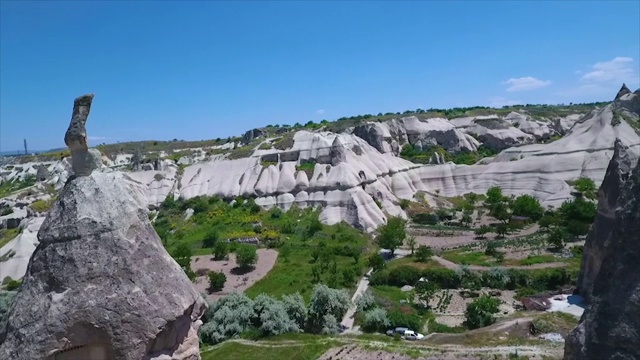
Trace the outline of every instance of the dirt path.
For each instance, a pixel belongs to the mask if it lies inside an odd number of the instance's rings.
[[[524,345],[520,346],[506,345],[481,347],[483,346],[469,346],[450,344],[444,344],[438,345],[419,342],[404,342],[399,345],[405,350],[411,349],[423,353],[418,359],[439,360],[473,360],[482,359],[496,355],[503,357],[516,353],[522,356],[528,356],[538,359],[544,356],[561,357],[563,352],[563,346],[559,346],[549,343],[542,345]],[[331,337],[317,340],[318,344],[339,341],[343,345],[331,348],[321,356],[318,360],[408,360],[416,358],[399,353],[398,344],[355,337]],[[256,341],[241,339],[230,339],[220,344],[232,342],[250,346],[260,347],[266,349],[271,348],[305,346],[308,342],[292,340],[280,341],[272,341],[266,340]],[[221,344],[203,350],[202,353],[210,352]],[[522,321],[525,319],[517,319],[510,322]]]
[[[453,270],[455,270],[462,266],[465,266],[474,271],[488,271],[495,267],[493,267],[474,265],[464,265],[458,264],[448,260],[436,255],[435,255],[430,258],[437,262],[444,267]],[[510,265],[500,266],[501,268],[508,269],[532,270],[537,269],[552,268],[565,267],[567,263],[559,262],[554,262],[550,263],[540,263],[526,266],[520,265]]]
[[[355,303],[357,299],[360,295],[364,294],[367,289],[369,285],[369,278],[365,276],[360,279],[357,288],[353,295],[351,299],[351,305],[341,321],[341,325],[344,330],[344,333],[348,333],[353,330],[354,320],[355,313],[357,308]]]

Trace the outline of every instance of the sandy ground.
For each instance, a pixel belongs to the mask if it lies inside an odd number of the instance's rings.
[[[237,264],[235,258],[235,254],[230,254],[228,260],[214,261],[211,255],[201,256],[193,256],[191,262],[191,267],[193,271],[204,270],[222,271],[227,276],[227,280],[222,291],[210,294],[208,293],[207,289],[209,285],[207,276],[201,276],[197,277],[195,284],[196,289],[202,294],[206,294],[207,299],[214,299],[235,292],[242,292],[248,288],[267,274],[275,264],[279,252],[272,249],[257,249],[258,261],[254,269],[246,273],[237,273]]]

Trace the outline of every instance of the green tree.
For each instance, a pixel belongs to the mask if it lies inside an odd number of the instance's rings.
[[[595,199],[597,195],[598,190],[594,182],[590,178],[586,177],[581,177],[575,181],[575,188],[579,191],[586,197],[590,199]]]
[[[486,237],[486,234],[490,233],[493,231],[491,227],[487,225],[483,225],[479,228],[475,229],[474,234],[483,239]]]
[[[490,209],[490,215],[499,220],[505,224],[510,220],[511,215],[509,212],[508,205],[504,202],[498,202],[500,203],[493,204]]]
[[[225,241],[217,241],[215,244],[212,252],[215,260],[221,260],[226,258],[229,251],[229,247],[227,242]]]
[[[495,320],[494,314],[498,313],[499,311],[500,300],[489,296],[481,296],[468,305],[465,312],[466,321],[465,325],[471,329],[474,329],[487,326],[493,324]]]
[[[173,249],[172,256],[185,273],[191,280],[195,279],[195,273],[191,269],[190,264],[190,260],[192,256],[192,250],[188,245],[184,243],[180,243]]]
[[[416,245],[416,240],[415,236],[408,236],[407,239],[407,244],[409,247],[411,251],[411,255],[413,256]]]
[[[210,229],[206,234],[204,238],[203,237],[202,246],[205,248],[213,248],[218,240],[219,240],[219,233],[218,231],[214,229]]]
[[[249,245],[243,244],[237,247],[236,254],[236,258],[238,265],[242,268],[247,268],[255,265],[258,259],[256,247]]]
[[[405,222],[406,221],[399,217],[390,217],[387,222],[387,223],[379,227],[379,234],[377,238],[378,243],[380,247],[390,250],[392,255],[394,255],[396,249],[402,245],[406,237]]]
[[[499,238],[504,238],[504,237],[507,233],[508,229],[507,225],[503,224],[499,224],[496,228],[496,233],[497,233]]]
[[[518,216],[524,216],[529,218],[533,221],[538,221],[544,215],[544,210],[537,199],[530,195],[525,194],[517,197],[514,201],[512,207],[512,214]]]
[[[425,307],[429,307],[429,303],[433,297],[440,289],[440,288],[436,282],[426,280],[428,281],[418,281],[415,289],[419,300],[423,303]]]
[[[428,262],[433,255],[433,252],[431,248],[427,246],[422,245],[417,248],[416,254],[416,258],[418,262]]]
[[[597,210],[596,205],[592,202],[579,197],[570,201],[564,202],[558,210],[559,223],[566,228],[569,234],[574,235],[584,235],[588,233],[590,227],[594,220]]]
[[[384,259],[380,254],[376,253],[371,255],[370,254],[368,261],[368,265],[373,268],[374,271],[379,271],[383,269],[385,265],[385,263]]]
[[[209,289],[207,289],[211,292],[217,292],[222,290],[223,289],[227,279],[225,274],[221,272],[210,271],[208,275],[209,285]]]
[[[463,224],[466,226],[469,226],[472,222],[473,221],[471,216],[472,212],[467,210],[464,210],[462,215],[461,222]]]
[[[486,206],[490,208],[491,206],[504,201],[504,196],[500,187],[496,186],[489,188],[486,194],[486,198],[485,203],[489,206]]]
[[[548,230],[552,225],[556,225],[557,221],[556,217],[552,214],[547,213],[539,220],[538,225],[539,223],[540,227],[546,230]]]
[[[567,237],[567,234],[563,228],[559,227],[553,227],[547,236],[547,242],[548,244],[556,249],[560,249],[563,247]]]

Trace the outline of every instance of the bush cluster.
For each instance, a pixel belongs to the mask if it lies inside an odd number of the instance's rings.
[[[421,277],[437,284],[441,289],[458,289],[462,288],[477,289],[484,287],[513,290],[521,288],[531,288],[538,291],[553,290],[571,283],[577,276],[577,271],[568,271],[564,269],[552,269],[524,270],[495,268],[490,271],[480,272],[469,271],[464,268],[457,272],[453,270],[442,268],[420,270],[411,266],[399,266],[393,269],[375,272],[370,278],[371,285],[387,285],[401,287],[407,285],[414,286]]]

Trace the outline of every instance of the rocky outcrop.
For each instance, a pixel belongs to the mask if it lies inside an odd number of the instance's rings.
[[[90,174],[93,170],[101,167],[101,156],[98,150],[92,149],[88,149],[87,137],[85,125],[89,114],[91,105],[94,95],[89,94],[75,98],[71,122],[67,131],[64,139],[72,154],[72,165],[75,176],[85,176]]]
[[[242,137],[242,143],[247,144],[253,140],[259,138],[266,137],[268,133],[265,129],[258,128],[247,131]]]
[[[636,359],[640,358],[640,292],[640,269],[638,265],[640,261],[640,165],[625,177],[624,164],[617,149],[618,156],[614,157],[600,192],[600,200],[602,204],[585,247],[584,260],[585,265],[581,272],[581,292],[586,290],[590,303],[579,324],[566,339],[565,360]],[[594,263],[594,268],[589,267]]]
[[[604,260],[612,249],[610,245],[617,240],[612,237],[618,222],[616,215],[622,190],[631,170],[631,162],[624,146],[618,139],[615,144],[614,155],[607,169],[606,174],[599,191],[598,202],[598,213],[595,223],[598,225],[593,227],[586,239],[582,264],[577,286],[580,293],[587,301],[590,299],[594,283]]]
[[[47,166],[43,165],[41,165],[37,167],[36,178],[39,181],[45,181],[49,178],[50,174],[49,170],[48,170]]]
[[[624,82],[621,88],[617,94],[615,98],[615,100],[619,100],[622,96],[633,93],[628,89],[628,88]]]
[[[197,333],[206,305],[178,264],[167,253],[148,219],[144,189],[120,173],[91,172],[91,163],[87,162],[86,135],[82,121],[76,123],[76,113],[88,115],[87,98],[75,101],[79,108],[74,107],[74,119],[66,138],[74,156],[81,155],[80,161],[73,160],[76,177],[67,182],[38,232],[39,243],[30,259],[22,285],[9,312],[5,327],[0,330],[0,358],[18,360],[47,359],[69,359],[122,360],[155,359],[193,360],[200,359]]]

